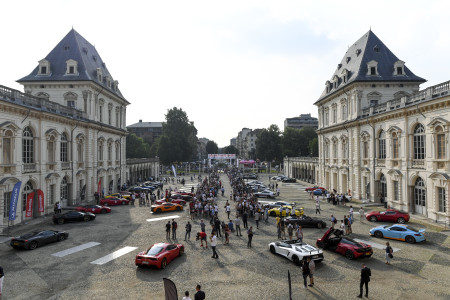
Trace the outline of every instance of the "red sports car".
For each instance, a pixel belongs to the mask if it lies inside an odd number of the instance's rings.
[[[101,200],[100,201],[100,205],[110,206],[119,205],[128,205],[130,202],[130,200],[122,198],[106,198]]]
[[[379,221],[390,222],[400,223],[402,224],[409,221],[410,217],[409,213],[396,210],[392,209],[388,209],[385,211],[374,211],[370,212],[365,215],[366,219],[373,222]]]
[[[193,193],[185,192],[178,192],[178,194],[190,196],[194,197],[195,195]]]
[[[186,205],[186,201],[182,199],[169,199],[169,201],[166,201],[166,199],[161,199],[156,201],[155,200],[155,204],[163,204],[167,202],[169,202],[179,204],[184,206]]]
[[[177,194],[171,194],[170,197],[172,199],[182,199],[186,201],[191,201],[193,198],[193,196],[181,194],[179,193],[175,193]]]
[[[322,238],[319,238],[316,243],[317,247],[324,249],[328,249],[346,256],[346,258],[351,259],[362,257],[369,257],[373,254],[373,250],[371,246],[363,243],[361,243],[346,237],[342,237],[344,232],[342,230],[329,228]]]
[[[306,193],[307,192],[311,192],[317,189],[321,189],[322,191],[326,191],[326,189],[322,187],[319,187],[315,186],[313,187],[309,187],[305,188]]]
[[[184,246],[181,244],[159,243],[153,245],[145,251],[141,252],[137,255],[136,254],[135,263],[138,267],[147,266],[155,266],[160,269],[164,269],[167,265],[169,263],[177,257],[182,255],[184,252]]]
[[[106,206],[94,205],[86,205],[84,206],[79,206],[75,208],[77,211],[86,212],[90,212],[96,214],[105,213],[109,213],[111,212],[111,208]]]

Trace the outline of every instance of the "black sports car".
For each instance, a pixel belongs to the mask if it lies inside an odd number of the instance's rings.
[[[95,214],[88,212],[71,211],[61,214],[57,214],[53,216],[53,222],[56,224],[62,224],[66,222],[70,222],[83,221],[87,222],[95,219]]]
[[[296,179],[294,178],[286,178],[281,180],[283,181],[281,182],[286,183],[296,183]]]
[[[322,228],[326,227],[326,222],[322,221],[322,220],[302,215],[304,216],[296,217],[292,216],[285,218],[285,223],[290,224],[288,223],[297,224],[303,227],[318,228]]]
[[[13,248],[17,249],[18,248],[22,248],[26,249],[33,250],[40,246],[51,243],[64,240],[68,237],[68,233],[64,231],[45,230],[41,231],[37,231],[29,233],[24,234],[18,237],[14,237],[11,241],[10,244]]]

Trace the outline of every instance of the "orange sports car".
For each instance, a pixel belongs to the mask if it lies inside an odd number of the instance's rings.
[[[151,207],[151,211],[154,213],[158,213],[170,211],[179,211],[183,210],[183,206],[182,205],[169,202],[164,203],[159,205],[152,205]]]
[[[120,198],[131,199],[131,195],[130,194],[114,193],[115,194],[111,194],[104,197],[105,198]]]

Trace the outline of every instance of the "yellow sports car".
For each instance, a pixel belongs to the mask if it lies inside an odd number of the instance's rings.
[[[129,194],[113,193],[115,194],[108,195],[103,198],[123,198],[131,200],[131,195]]]
[[[281,206],[283,207],[273,208],[268,211],[269,216],[279,216],[284,217],[292,215],[292,206]],[[302,216],[304,213],[304,209],[302,208],[294,208],[295,216]]]

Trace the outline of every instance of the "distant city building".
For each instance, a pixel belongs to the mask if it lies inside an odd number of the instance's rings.
[[[237,137],[230,139],[230,145],[236,147],[237,143]]]
[[[288,118],[285,119],[284,124],[284,130],[288,127],[298,129],[300,129],[304,127],[311,127],[315,129],[319,128],[318,127],[318,119],[313,117],[312,118],[310,113],[308,114],[302,114],[298,117]]]
[[[141,120],[138,121],[140,122],[127,126],[127,130],[132,133],[141,138],[147,143],[151,146],[156,139],[162,135],[162,123],[164,122],[144,122]]]
[[[236,147],[238,150],[238,154],[239,158],[244,159],[256,159],[256,142],[259,132],[260,134],[261,129],[257,129],[253,130],[248,128],[243,128],[238,134],[237,138],[236,139]]]
[[[25,94],[0,85],[0,143],[1,147],[0,164],[0,225],[6,224],[9,217],[11,194],[16,183],[21,182],[15,220],[9,223],[13,225],[29,219],[53,212],[54,204],[59,201],[64,205],[74,206],[82,202],[94,201],[94,192],[115,192],[126,180],[125,140],[126,134],[126,107],[129,103],[124,97],[118,87],[118,81],[114,80],[94,46],[72,29],[45,58],[41,59],[31,73],[17,81],[24,86]],[[26,207],[29,195],[32,199],[30,214],[26,216]],[[43,194],[43,203],[37,200],[37,191]]]
[[[205,138],[199,138],[197,144],[198,142],[197,155],[198,159],[200,160],[207,159],[206,145],[208,141],[210,141],[209,139]]]

